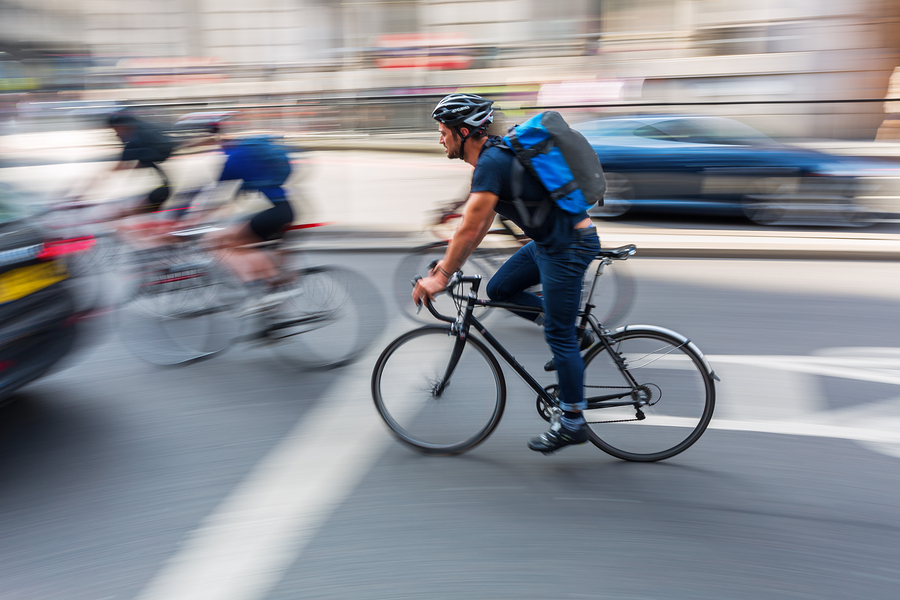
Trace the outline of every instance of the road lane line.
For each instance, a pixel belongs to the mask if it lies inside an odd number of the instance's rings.
[[[888,444],[900,444],[900,432],[893,429],[864,428],[813,422],[770,421],[746,421],[718,420],[714,418],[709,424],[709,429],[763,433],[843,439],[854,441]]]
[[[295,426],[198,528],[190,534],[176,554],[168,560],[138,596],[138,600],[259,600],[273,589],[337,506],[349,495],[392,439],[372,406],[369,384],[373,365],[384,344],[380,339],[361,361],[345,370],[336,384]],[[363,405],[371,410],[360,410]]]
[[[873,357],[870,361],[856,357],[845,360],[829,357],[790,355],[783,356],[767,355],[708,355],[707,360],[714,366],[719,363],[727,364],[750,365],[772,369],[839,378],[853,379],[887,384],[900,385],[900,369],[895,361],[887,361],[879,357]]]

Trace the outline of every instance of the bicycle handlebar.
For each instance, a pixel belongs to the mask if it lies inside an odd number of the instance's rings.
[[[451,276],[443,292],[452,293],[452,289],[461,284],[466,283],[472,283],[479,282],[483,279],[481,275],[475,275],[467,276],[463,275],[462,271],[456,271]],[[439,313],[434,307],[431,299],[425,298],[424,305],[435,318],[441,321],[452,323],[456,321],[455,318],[446,316]],[[413,287],[423,277],[419,276],[412,281]],[[421,303],[418,307],[421,308]]]

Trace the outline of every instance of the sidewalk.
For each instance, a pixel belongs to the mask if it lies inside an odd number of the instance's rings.
[[[608,248],[634,243],[638,249],[636,257],[789,259],[889,261],[900,261],[900,234],[866,234],[859,231],[847,232],[789,232],[774,230],[733,231],[644,227],[594,219],[603,247]],[[334,225],[293,234],[292,247],[309,251],[348,252],[403,252],[439,240],[433,235],[424,231],[373,230],[369,228]],[[487,239],[485,243],[502,245],[507,242]]]
[[[405,251],[438,239],[426,229],[429,211],[465,189],[472,169],[459,161],[446,161],[434,134],[394,134],[374,136],[358,135],[302,136],[294,138],[307,150],[334,150],[297,155],[303,171],[298,221],[332,223],[324,227],[301,231],[292,235],[298,247],[324,251]],[[889,233],[891,226],[877,226],[877,232],[869,228],[808,231],[796,228],[703,229],[632,224],[596,219],[602,243],[606,248],[635,243],[639,257],[696,257],[849,260],[900,260],[900,235]],[[116,156],[116,148],[106,131],[92,131],[0,136],[0,157],[9,152],[41,160],[43,166],[13,170],[45,182],[64,172],[81,172],[97,167],[86,163]],[[900,144],[837,142],[815,142],[817,149],[857,154],[900,155]],[[184,156],[171,161],[175,180],[187,178],[201,171],[216,172],[210,157]]]

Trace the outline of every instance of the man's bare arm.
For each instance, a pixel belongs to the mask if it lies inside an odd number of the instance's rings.
[[[431,298],[437,293],[444,289],[452,273],[457,271],[482,240],[492,224],[495,214],[494,208],[498,200],[497,195],[487,192],[477,192],[470,195],[463,214],[463,221],[450,242],[444,258],[429,276],[419,281],[413,291],[413,299],[418,303],[426,297]]]
[[[450,273],[458,270],[484,238],[493,222],[495,214],[494,208],[498,199],[497,195],[487,192],[478,192],[471,194],[463,213],[463,221],[451,240],[440,267]]]

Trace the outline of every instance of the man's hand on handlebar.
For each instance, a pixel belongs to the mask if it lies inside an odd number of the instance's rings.
[[[443,270],[440,269],[438,264],[429,276],[418,280],[415,285],[413,290],[412,297],[417,306],[420,306],[427,300],[433,301],[434,295],[445,290],[449,279]]]

